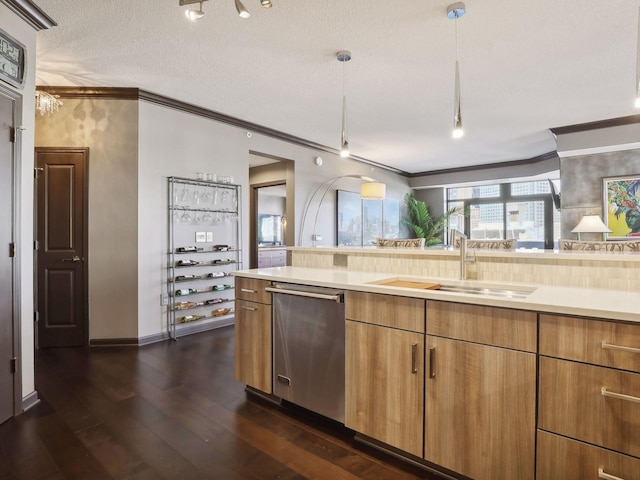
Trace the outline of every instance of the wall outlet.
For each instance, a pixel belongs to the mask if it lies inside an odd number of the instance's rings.
[[[161,306],[167,306],[169,302],[169,297],[167,293],[162,293],[161,296]]]
[[[206,232],[196,232],[195,235],[195,242],[198,243],[202,243],[207,241],[206,238]]]
[[[312,240],[317,241],[322,241],[322,235],[316,234],[315,234],[312,236]]]
[[[213,232],[206,232],[206,241],[209,242],[213,242]]]

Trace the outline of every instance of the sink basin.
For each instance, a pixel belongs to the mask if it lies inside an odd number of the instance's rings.
[[[435,283],[435,282],[410,279],[391,278],[370,283],[379,285],[406,288],[411,288],[423,290],[436,290],[445,292],[469,294],[483,296],[496,296],[506,298],[525,298],[535,290],[535,288],[517,287],[501,288],[503,287],[476,285],[478,286],[447,284]]]

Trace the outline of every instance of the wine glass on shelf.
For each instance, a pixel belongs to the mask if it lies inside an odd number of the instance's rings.
[[[188,189],[186,184],[184,184],[179,197],[181,202],[189,202],[191,197],[189,189]]]
[[[188,224],[191,223],[192,219],[191,215],[186,211],[185,210],[180,218],[180,222],[184,224]]]
[[[200,199],[203,204],[207,204],[211,202],[211,198],[210,187],[206,186],[204,188],[204,192],[201,194]]]

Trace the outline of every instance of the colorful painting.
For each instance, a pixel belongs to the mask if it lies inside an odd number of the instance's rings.
[[[603,183],[605,222],[612,232],[608,235],[608,239],[614,240],[625,239],[640,237],[640,175],[632,175],[634,176],[604,178]]]

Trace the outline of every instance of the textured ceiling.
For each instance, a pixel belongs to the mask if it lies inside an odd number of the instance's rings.
[[[337,50],[349,49],[354,57],[344,68],[351,153],[410,173],[530,158],[556,150],[550,128],[634,114],[639,0],[467,0],[467,15],[458,20],[458,32],[464,138],[452,140],[455,46],[455,22],[446,18],[447,1],[421,0],[274,0],[272,9],[261,8],[259,0],[243,0],[252,15],[248,20],[237,17],[233,0],[211,0],[204,3],[205,17],[195,23],[187,20],[177,0],[34,0],[59,26],[38,33],[36,82],[41,85],[136,87],[203,107],[338,149],[340,133],[343,66],[335,58]]]

